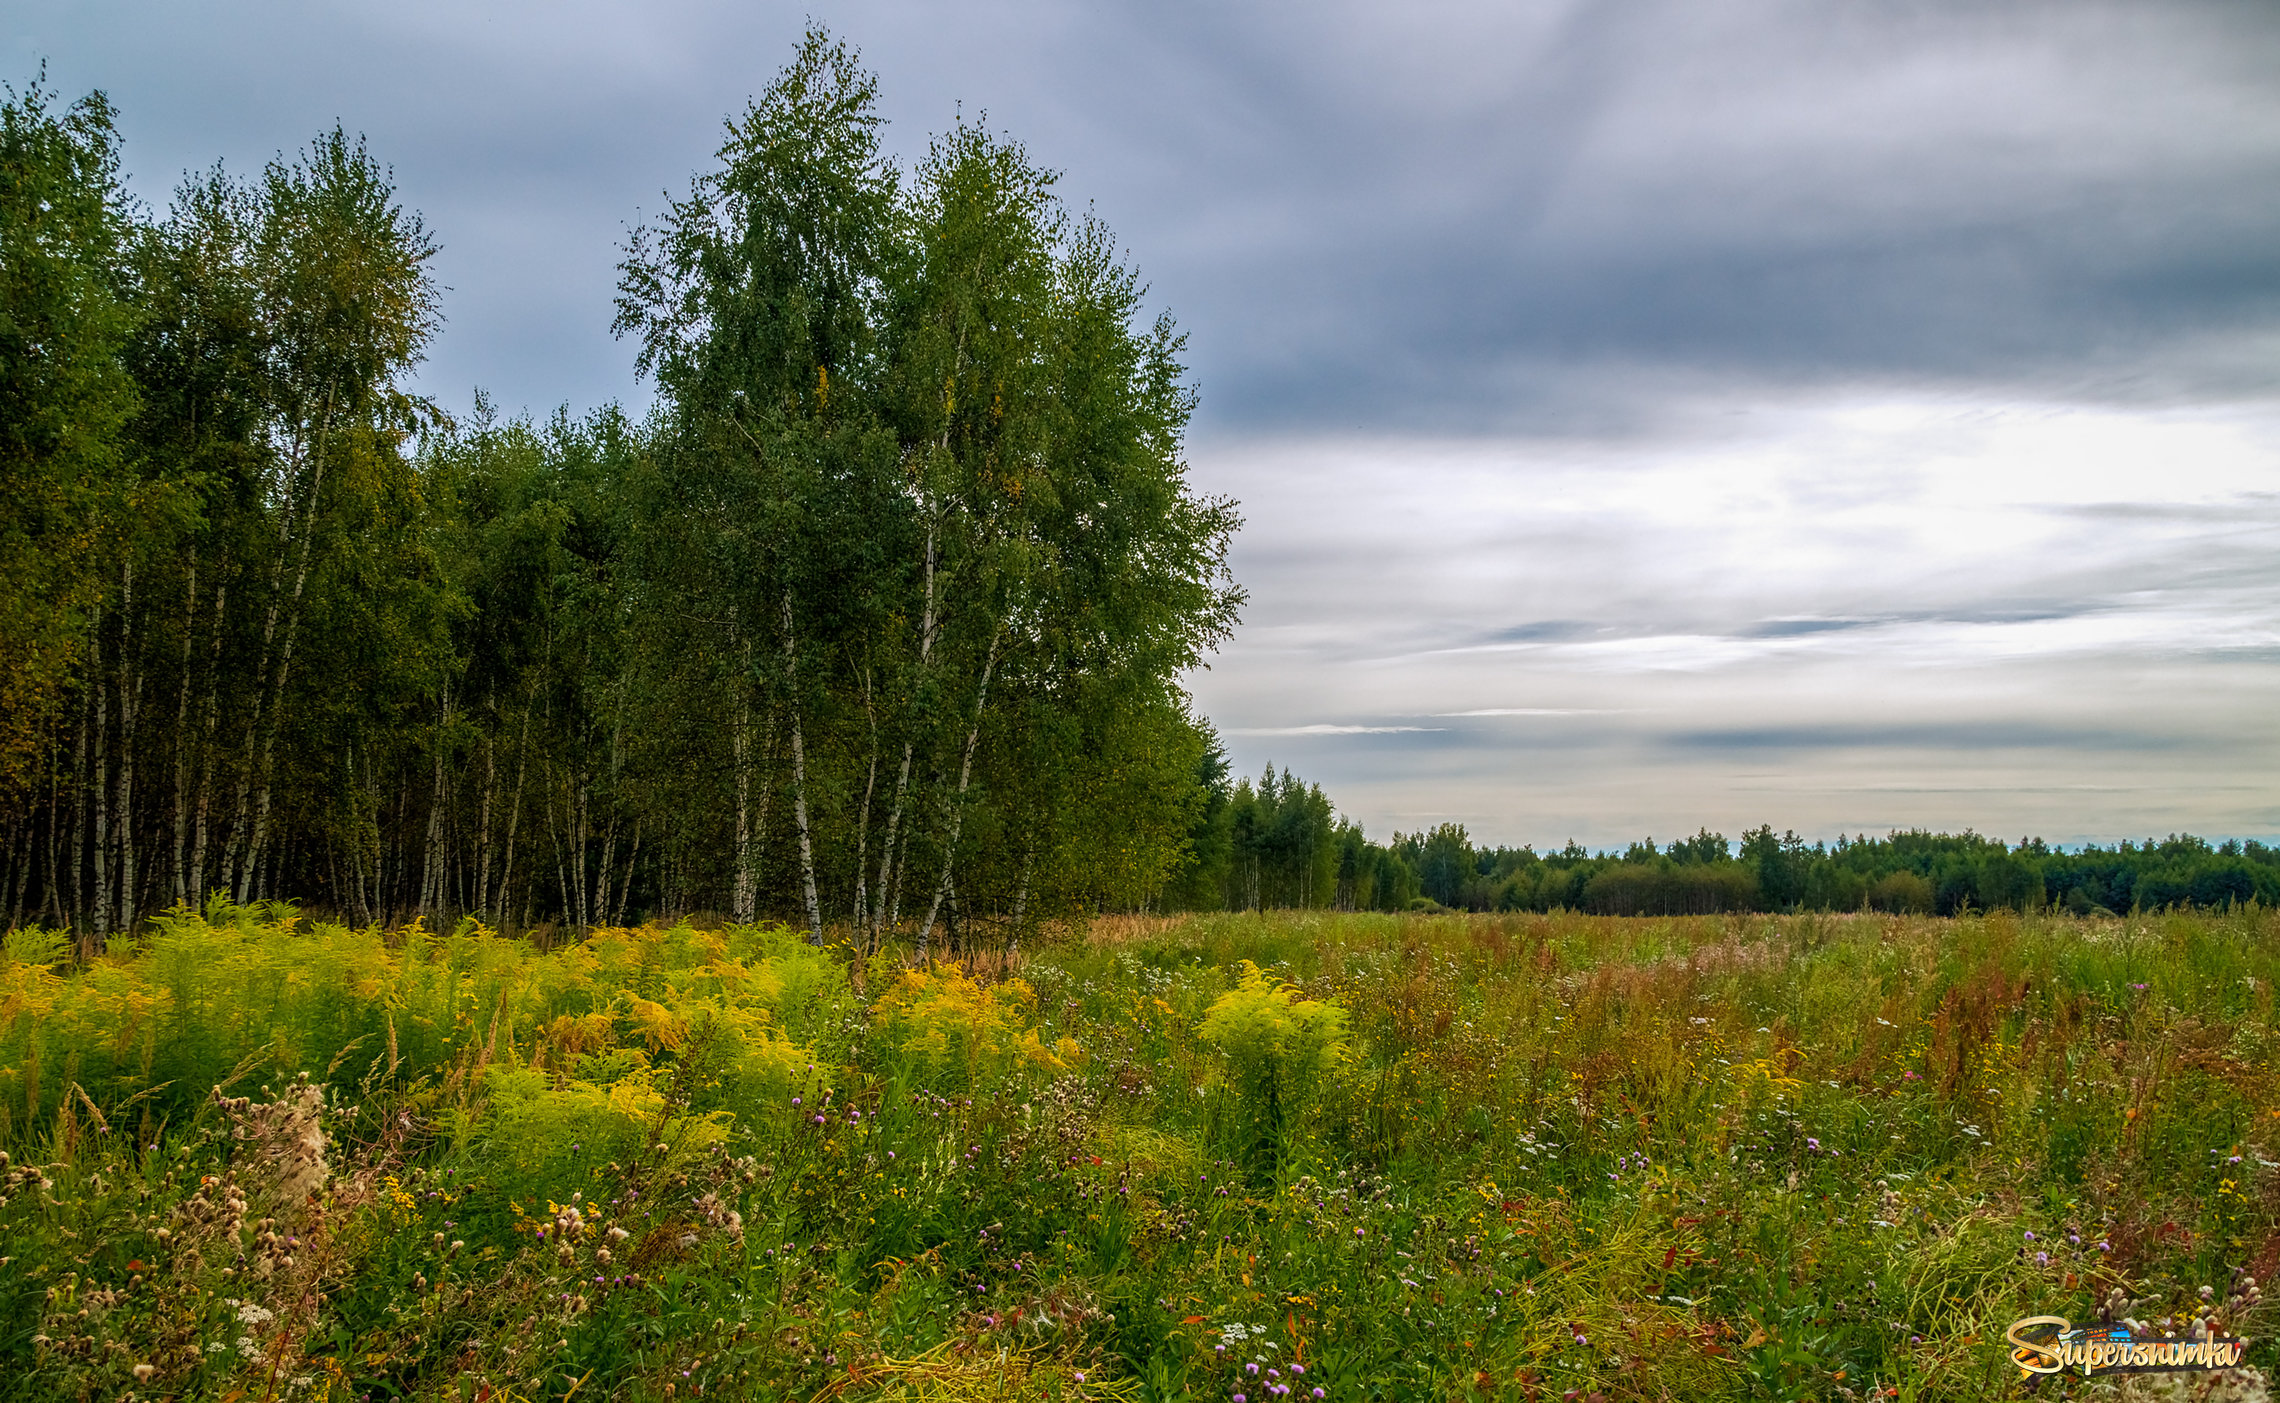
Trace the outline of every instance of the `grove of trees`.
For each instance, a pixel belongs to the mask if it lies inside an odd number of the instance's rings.
[[[642,423],[611,409],[529,423],[478,410],[458,423],[405,388],[438,324],[432,236],[364,145],[335,130],[246,180],[217,169],[186,180],[155,218],[124,194],[113,113],[100,94],[64,108],[39,83],[8,93],[0,133],[0,488],[0,690],[0,915],[73,928],[94,944],[173,904],[294,897],[357,921],[409,916],[585,926],[691,909],[931,941],[983,924],[1010,938],[1049,914],[1146,901],[1176,868],[1205,791],[1195,781],[1210,741],[1177,682],[1232,627],[1241,598],[1224,565],[1235,507],[1189,489],[1180,453],[1193,401],[1170,320],[1142,317],[1139,279],[1098,222],[1071,213],[1017,142],[961,123],[905,171],[883,153],[873,80],[843,45],[811,31],[790,66],[728,129],[716,164],[626,249],[616,323],[659,393]]]

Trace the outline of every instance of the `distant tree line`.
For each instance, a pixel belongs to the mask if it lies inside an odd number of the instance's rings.
[[[1183,868],[1161,897],[1167,909],[1254,909],[1294,907],[1352,910],[1582,911],[1610,915],[1676,915],[1750,911],[1875,911],[1953,915],[1973,909],[2058,907],[2084,916],[2178,907],[2218,908],[2243,903],[2280,904],[2280,850],[2255,841],[2214,844],[2187,834],[2062,852],[2035,838],[2009,844],[1969,832],[1953,835],[1914,831],[1813,843],[1761,826],[1735,842],[1707,830],[1661,847],[1648,838],[1617,851],[1592,852],[1575,843],[1539,855],[1532,847],[1476,846],[1459,823],[1370,843],[1358,826],[1336,813],[1320,788],[1269,766],[1259,782],[1227,783],[1225,762],[1214,747],[1199,772],[1206,791]]]
[[[458,423],[406,387],[439,325],[433,237],[362,143],[334,130],[247,180],[217,169],[185,181],[162,216],[126,196],[112,110],[100,93],[66,107],[37,80],[0,106],[0,920],[74,927],[92,945],[172,905],[289,897],[355,921],[476,916],[500,926],[592,925],[702,909],[879,939],[1005,938],[1068,911],[1148,904],[1175,873],[1206,796],[1197,778],[1210,742],[1177,680],[1231,629],[1241,597],[1224,564],[1236,510],[1187,486],[1181,444],[1193,402],[1174,325],[1141,316],[1142,286],[1099,223],[1070,213],[1018,143],[961,123],[905,170],[883,154],[874,82],[844,46],[811,31],[789,68],[727,128],[717,163],[625,250],[615,325],[658,388],[656,412],[503,420],[484,403]]]

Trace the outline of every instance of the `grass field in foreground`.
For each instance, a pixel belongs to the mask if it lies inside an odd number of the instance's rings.
[[[2273,1323],[2256,1285],[2280,1260],[2280,1088],[2274,1008],[2280,921],[2263,910],[2123,919],[1258,915],[1109,922],[982,975],[879,958],[861,971],[777,928],[607,930],[551,951],[481,932],[357,931],[219,907],[79,969],[40,931],[6,937],[0,994],[0,1397],[35,1399],[727,1398],[936,1399],[1988,1398],[2013,1389],[2000,1336],[2016,1315],[2128,1316],[2188,1333],[2197,1314],[2255,1338]]]

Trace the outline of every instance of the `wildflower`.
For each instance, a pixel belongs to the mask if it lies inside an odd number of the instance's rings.
[[[2048,1266],[2049,1258],[2047,1252],[2037,1252],[2036,1259],[2038,1265]]]
[[[1255,1361],[1246,1365],[1246,1372],[1254,1376],[1258,1375],[1260,1371],[1259,1366]]]
[[[2023,1233],[2024,1240],[2031,1242],[2035,1239],[2035,1235],[2030,1229]]]
[[[1290,1367],[1290,1373],[1295,1376],[1303,1376],[1306,1372],[1305,1367],[1301,1364],[1294,1363]]]
[[[1086,1375],[1080,1371],[1073,1374],[1074,1382],[1081,1385],[1086,1381]]]
[[[1820,1150],[1820,1143],[1817,1138],[1812,1137],[1808,1137],[1806,1142],[1809,1150],[1816,1151]]]

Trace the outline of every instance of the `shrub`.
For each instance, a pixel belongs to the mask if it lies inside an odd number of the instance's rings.
[[[1871,885],[1868,892],[1868,902],[1873,909],[1884,912],[1918,914],[1931,912],[1936,894],[1927,879],[1913,872],[1902,870],[1887,874]]]
[[[1076,1044],[1066,1040],[1052,1048],[1046,1047],[1028,1017],[1036,998],[1029,984],[1017,978],[990,986],[972,978],[957,963],[944,963],[932,970],[906,969],[875,1004],[872,1016],[898,1055],[897,1072],[905,1085],[925,1085],[941,1091],[968,1090],[1017,1064],[1053,1072],[1064,1069],[1077,1053]]]
[[[1270,977],[1249,960],[1240,962],[1236,986],[1212,1002],[1199,1028],[1199,1036],[1222,1053],[1239,1108],[1230,1126],[1238,1153],[1255,1164],[1264,1156],[1270,1167],[1285,1155],[1289,1136],[1321,1082],[1342,1063],[1348,1052],[1348,1014],[1336,1001],[1304,999],[1297,987]]]

